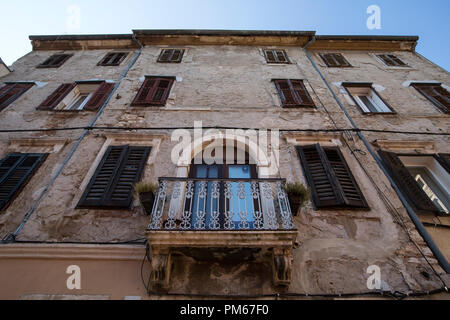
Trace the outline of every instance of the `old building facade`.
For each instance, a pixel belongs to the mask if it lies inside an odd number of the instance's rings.
[[[13,64],[13,71],[0,78],[0,236],[0,299],[66,298],[101,299],[195,297],[271,297],[300,298],[312,295],[327,296],[400,293],[428,297],[427,293],[441,293],[448,282],[450,184],[449,161],[449,74],[415,52],[417,37],[395,37],[317,36],[314,32],[154,30],[135,30],[131,35],[53,36],[32,36],[33,51]],[[132,194],[132,187],[138,180],[160,184],[152,211],[148,214]],[[311,200],[297,212],[291,211],[283,183],[302,183],[311,189]],[[374,289],[367,284],[374,266],[380,270],[381,289]],[[81,274],[79,285],[69,286],[72,269]]]

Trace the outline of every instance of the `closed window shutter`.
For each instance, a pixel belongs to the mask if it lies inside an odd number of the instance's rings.
[[[180,50],[176,49],[178,50],[174,50],[172,56],[170,60],[172,62],[181,62],[183,54],[184,54],[184,50]]]
[[[150,147],[110,146],[93,176],[78,205],[79,208],[88,207],[123,208],[129,208],[132,200],[132,191],[133,185],[139,181],[141,175],[151,149]]]
[[[396,56],[394,55],[388,55],[389,58],[393,61],[395,66],[406,66],[406,64],[400,59]]]
[[[170,93],[171,88],[174,80],[171,78],[147,77],[138,93],[133,102],[132,105],[150,105],[161,106],[165,105]]]
[[[43,162],[47,155],[45,154],[10,154],[0,162],[0,210],[4,209],[5,207],[20,190],[42,162]]]
[[[312,192],[313,200],[317,208],[341,207],[358,208],[368,208],[368,205],[360,189],[339,149],[335,148],[323,148],[318,144],[313,146],[299,147],[297,149],[307,181],[311,188]]]
[[[299,101],[298,101],[301,106],[309,106],[314,107],[315,105],[305,86],[303,81],[299,80],[292,80],[291,82],[294,90],[298,97]]]
[[[446,89],[439,85],[412,85],[427,98],[441,110],[442,112],[447,114],[450,113],[450,93]]]
[[[0,89],[0,111],[1,111],[7,107],[33,86],[33,84],[28,84],[16,83],[14,84],[9,84]]]
[[[51,110],[55,108],[64,98],[67,94],[68,94],[76,87],[76,83],[65,83],[67,84],[63,84],[56,89],[53,93],[40,104],[37,109],[40,110]]]
[[[97,110],[103,105],[114,88],[115,84],[111,83],[103,82],[93,95],[87,103],[84,108],[84,110],[95,111]]]
[[[267,63],[276,63],[276,60],[274,52],[271,50],[265,50],[265,54]]]
[[[337,61],[338,66],[343,67],[350,66],[350,65],[347,60],[346,60],[342,54],[335,54],[333,55],[334,57]]]
[[[181,49],[163,49],[158,59],[158,62],[162,62],[179,63],[183,60],[182,59],[185,50]]]
[[[358,185],[345,160],[342,154],[338,148],[326,148],[324,150],[328,161],[336,178],[345,203],[345,204],[353,207],[364,208],[368,208],[368,205]]]
[[[346,60],[342,54],[336,53],[332,53],[334,54],[322,54],[320,55],[328,67],[346,67],[350,66],[350,63]]]
[[[123,52],[118,52],[114,53],[110,53],[105,56],[98,64],[100,66],[117,66],[125,59],[128,54],[129,53]]]
[[[280,51],[276,51],[278,62],[283,63],[287,63],[288,61],[287,56],[285,52],[286,51],[281,50]]]
[[[265,55],[267,63],[289,63],[286,52],[283,50],[264,50]]]
[[[58,55],[54,55],[49,58],[40,65],[39,64],[38,68],[55,68],[59,67],[65,63],[72,55],[64,54],[56,54]]]
[[[388,58],[388,56],[384,54],[381,54],[377,56],[381,59],[382,59],[385,64],[389,66],[393,66],[394,64],[392,60]]]
[[[450,154],[438,154],[436,158],[443,168],[445,168],[450,175]]]
[[[320,145],[315,145],[311,146],[299,147],[297,149],[306,178],[310,187],[314,203],[317,208],[322,208],[333,207],[341,205],[344,203],[342,198],[338,191],[335,181],[331,175],[330,168],[327,162]]]
[[[390,175],[401,190],[402,194],[405,196],[409,203],[417,213],[422,213],[433,212],[438,213],[439,209],[435,206],[427,195],[420,187],[408,170],[397,155],[393,153],[380,150],[379,153],[383,161],[387,168]]]
[[[283,107],[314,107],[315,105],[311,97],[306,89],[302,80],[274,80],[274,82],[278,91],[280,98]]]
[[[298,104],[296,97],[291,88],[290,81],[288,80],[276,80],[273,82],[275,82],[282,104],[283,107],[290,107],[297,106]]]

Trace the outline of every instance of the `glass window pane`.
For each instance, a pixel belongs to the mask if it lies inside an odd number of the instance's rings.
[[[450,205],[450,199],[449,195],[446,191],[432,175],[426,167],[410,167],[409,170],[419,185],[424,191],[432,201],[442,212],[449,213]]]

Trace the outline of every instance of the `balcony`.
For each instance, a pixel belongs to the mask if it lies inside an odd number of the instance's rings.
[[[290,285],[292,264],[291,252],[297,236],[287,196],[283,189],[284,179],[203,179],[174,178],[161,178],[159,189],[153,208],[147,233],[147,238],[151,249],[152,279],[154,290],[169,288],[171,257],[173,251],[181,252],[185,249],[199,251],[249,250],[269,252],[272,258],[274,285],[286,287]]]

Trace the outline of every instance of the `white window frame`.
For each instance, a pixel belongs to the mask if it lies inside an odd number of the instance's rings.
[[[375,89],[371,87],[367,87],[363,86],[359,87],[355,86],[356,87],[345,87],[355,100],[364,113],[395,113],[379,96],[375,91]],[[361,100],[360,96],[367,96],[377,110],[378,111],[371,111],[367,105]]]
[[[95,83],[96,84],[84,83],[78,83],[74,89],[59,103],[55,110],[68,111],[79,111],[83,110],[86,105],[92,97],[101,84]],[[83,94],[88,94],[88,95],[81,105],[76,109],[72,109],[72,106],[77,102],[79,98]]]
[[[448,197],[450,197],[450,175],[439,163],[432,155],[426,156],[410,156],[404,155],[406,156],[398,156],[402,162],[407,168],[412,167],[423,167],[427,169],[436,183],[446,192]],[[446,209],[450,210],[450,208]]]

